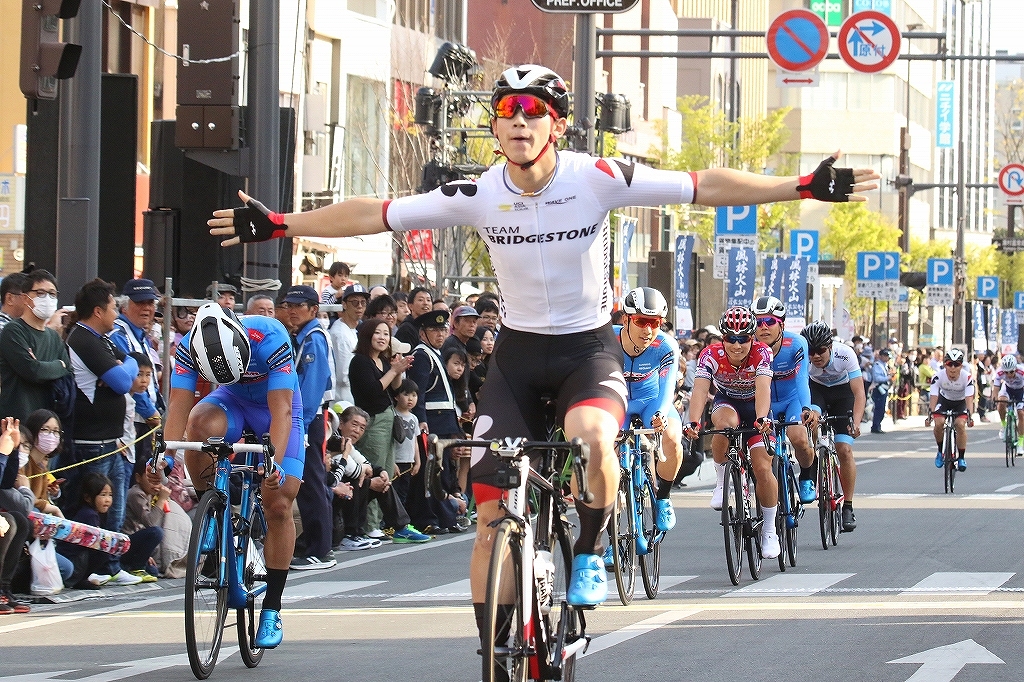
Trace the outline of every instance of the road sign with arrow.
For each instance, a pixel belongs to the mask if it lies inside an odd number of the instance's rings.
[[[871,10],[852,14],[843,24],[839,31],[837,39],[840,56],[852,69],[866,73],[873,73],[881,71],[889,66],[898,58],[901,44],[901,34],[895,23],[883,13]]]

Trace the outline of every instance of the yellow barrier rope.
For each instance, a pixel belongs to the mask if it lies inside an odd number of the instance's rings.
[[[124,451],[130,446],[140,442],[144,439],[156,433],[162,426],[157,426],[128,444],[123,445],[111,452],[93,458],[55,469],[50,470],[27,477],[31,479],[68,470],[106,458]]]

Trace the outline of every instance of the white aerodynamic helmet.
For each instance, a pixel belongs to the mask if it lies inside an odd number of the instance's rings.
[[[189,345],[189,352],[197,371],[207,380],[213,383],[227,385],[236,383],[240,380],[248,365],[251,353],[247,331],[237,319],[232,312],[212,302],[202,305],[197,311]]]
[[[1016,370],[1018,362],[1014,354],[1007,354],[1002,357],[1000,361],[1000,368],[1006,372],[1013,372]]]

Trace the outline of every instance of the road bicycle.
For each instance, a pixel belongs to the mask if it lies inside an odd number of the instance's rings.
[[[797,540],[799,521],[804,516],[804,508],[800,500],[796,469],[796,462],[792,444],[788,438],[785,414],[780,414],[779,419],[773,422],[776,433],[776,455],[773,461],[773,471],[777,479],[779,491],[779,505],[776,517],[776,532],[785,549],[778,557],[780,570],[785,572],[787,557],[790,566],[796,567],[798,550]]]
[[[634,594],[636,571],[638,559],[646,595],[650,600],[657,597],[660,579],[660,545],[666,533],[657,529],[655,522],[655,489],[650,457],[664,458],[661,448],[661,434],[656,430],[643,428],[642,420],[632,419],[630,428],[621,432],[617,438],[620,466],[619,488],[609,527],[610,544],[612,549],[613,569],[620,601],[624,605],[631,603]]]
[[[1017,412],[1022,407],[1021,403],[1014,403],[1008,405],[1006,412],[1006,423],[1003,431],[1006,462],[1007,467],[1015,466],[1015,458],[1021,455],[1018,451]],[[1000,397],[997,402],[1005,404],[1010,403],[1005,399]]]
[[[965,412],[958,412],[948,409],[940,413],[944,418],[943,432],[941,449],[943,458],[944,493],[953,493],[954,489],[958,460],[955,444],[955,418],[962,416],[970,416]],[[930,416],[926,424],[930,424]]]
[[[838,544],[838,538],[842,530],[842,506],[844,499],[840,476],[840,464],[835,445],[835,433],[833,423],[837,421],[850,421],[853,414],[841,415],[830,415],[824,412],[819,420],[818,436],[815,448],[818,464],[817,482],[820,537],[823,549],[828,551],[830,544],[834,547]]]
[[[702,431],[702,435],[721,435],[728,439],[721,522],[724,533],[727,568],[732,585],[739,585],[742,572],[742,553],[746,552],[751,577],[756,580],[760,578],[761,560],[761,529],[763,525],[763,516],[756,495],[756,481],[750,464],[749,453],[743,441],[745,436],[760,433],[755,428],[726,428]]]
[[[576,655],[585,652],[590,642],[582,609],[568,605],[565,594],[572,568],[572,527],[568,519],[568,504],[559,486],[566,459],[570,460],[580,496],[586,502],[594,498],[587,489],[586,468],[590,450],[582,440],[533,442],[520,439],[484,440],[441,440],[431,436],[428,478],[437,478],[433,470],[442,461],[444,451],[456,447],[486,447],[497,460],[496,486],[504,491],[498,503],[504,515],[489,525],[495,530],[487,581],[485,603],[486,617],[481,646],[485,682],[539,680],[574,680]]]
[[[255,602],[266,590],[267,570],[263,554],[267,527],[261,499],[260,483],[275,472],[274,449],[267,434],[260,442],[228,443],[222,438],[210,438],[205,442],[165,441],[159,433],[155,452],[162,453],[167,449],[201,451],[214,456],[212,486],[202,496],[193,511],[193,526],[188,549],[185,585],[185,633],[187,654],[193,674],[200,680],[208,678],[216,665],[229,609],[236,610],[235,624],[241,657],[247,668],[255,668],[260,662],[264,651],[255,645],[258,616]],[[236,453],[245,455],[239,463],[231,461]],[[159,455],[154,458],[154,467],[159,468]]]

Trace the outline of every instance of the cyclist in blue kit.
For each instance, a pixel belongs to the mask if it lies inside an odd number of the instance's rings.
[[[688,203],[732,205],[813,198],[831,202],[864,201],[859,192],[874,189],[878,174],[870,169],[834,168],[838,152],[804,177],[765,176],[724,168],[684,172],[658,170],[623,159],[606,159],[558,149],[558,141],[567,133],[570,96],[564,80],[546,67],[528,64],[505,69],[495,84],[491,99],[491,129],[505,162],[490,168],[475,181],[458,180],[428,193],[391,200],[356,198],[308,212],[278,214],[240,192],[244,208],[217,210],[208,224],[224,245],[290,236],[350,237],[369,234],[473,225],[486,244],[500,291],[502,326],[481,392],[474,438],[543,437],[541,394],[557,394],[558,419],[568,440],[579,436],[590,448],[587,478],[593,502],[575,501],[580,520],[566,599],[573,607],[593,607],[607,599],[607,576],[603,561],[603,540],[618,486],[619,469],[614,442],[626,412],[621,350],[611,328],[610,247],[609,211],[617,207]],[[479,628],[484,631],[486,582],[495,533],[489,524],[501,517],[500,489],[495,488],[497,457],[478,447],[471,455],[478,528],[470,564],[470,586]]]
[[[218,436],[231,443],[239,441],[245,428],[259,436],[269,432],[278,468],[262,482],[263,506],[268,527],[264,555],[267,567],[267,583],[255,645],[260,648],[276,648],[284,638],[279,610],[295,542],[295,530],[291,507],[300,486],[304,460],[302,406],[289,336],[283,325],[275,319],[261,316],[247,316],[240,320],[214,302],[199,307],[193,327],[177,347],[165,428],[165,439],[199,441]],[[187,450],[184,463],[199,495],[210,485],[215,465],[211,454]],[[195,393],[198,376],[220,386],[196,404]]]
[[[668,312],[668,305],[661,293],[650,287],[640,287],[630,291],[623,300],[624,326],[613,326],[623,351],[623,373],[627,387],[626,429],[633,414],[643,419],[644,427],[662,431],[664,460],[656,463],[655,470],[657,481],[655,508],[656,513],[655,524],[660,531],[669,531],[675,526],[675,516],[670,497],[672,483],[682,461],[682,421],[673,404],[678,371],[679,349],[675,341],[660,328]]]
[[[773,354],[772,368],[773,376],[771,387],[771,411],[776,416],[784,414],[787,423],[786,434],[792,444],[801,469],[799,485],[800,501],[805,504],[813,502],[817,497],[813,467],[814,453],[809,441],[807,427],[816,428],[818,413],[812,409],[808,371],[808,345],[803,336],[784,330],[786,315],[785,305],[775,296],[762,296],[754,301],[750,309],[756,317],[757,324],[756,339],[770,347]]]

